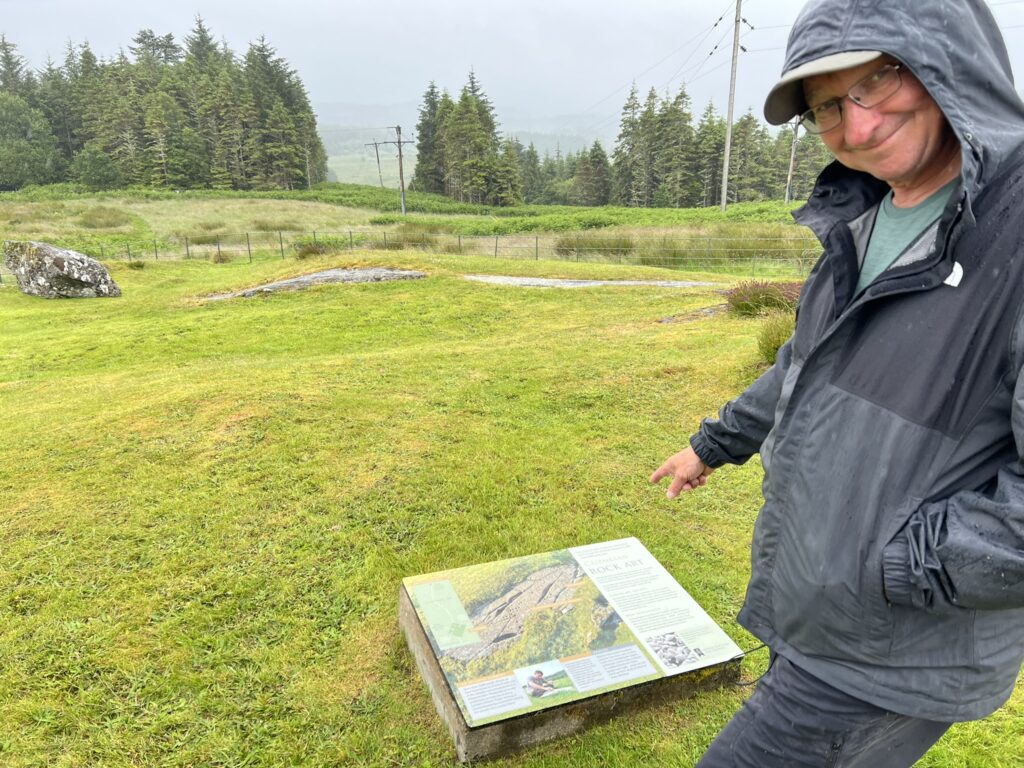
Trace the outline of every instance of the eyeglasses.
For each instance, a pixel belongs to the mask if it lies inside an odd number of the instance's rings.
[[[801,123],[808,133],[820,135],[839,127],[843,120],[843,100],[847,98],[862,108],[870,109],[878,106],[897,92],[900,88],[902,83],[899,71],[903,65],[896,63],[885,66],[857,82],[849,89],[847,96],[828,100],[800,114]]]

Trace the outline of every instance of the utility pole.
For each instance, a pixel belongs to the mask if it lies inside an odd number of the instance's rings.
[[[392,126],[396,131],[396,141],[386,142],[379,142],[379,144],[392,144],[397,145],[398,149],[401,202],[402,215],[406,215],[406,201],[404,179],[403,157],[402,148],[404,144],[408,144],[415,143],[411,140],[402,140],[401,135],[401,126]]]
[[[721,200],[721,211],[726,212],[727,205],[728,180],[730,161],[734,108],[738,55],[740,47],[739,42],[741,18],[741,0],[736,0],[736,5],[730,86],[724,155]]]
[[[793,126],[793,136],[791,148],[791,154],[785,192],[785,203],[788,204],[791,199],[791,195],[792,185],[795,169],[798,133],[800,125],[799,115],[794,121]]]
[[[381,188],[384,188],[381,169],[379,153],[379,143],[375,140],[372,144],[368,143],[364,146],[373,146],[375,150],[376,160],[377,160],[378,172],[380,183]]]
[[[396,142],[398,147],[399,159],[399,167],[402,215],[406,215],[406,201],[404,179],[403,156],[402,151],[401,126],[395,125],[396,135]]]

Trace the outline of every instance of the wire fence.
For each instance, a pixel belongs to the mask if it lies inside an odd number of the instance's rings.
[[[334,231],[285,231],[206,234],[148,240],[139,238],[107,239],[97,243],[84,243],[74,249],[100,260],[149,261],[202,259],[216,263],[309,257],[339,252],[364,250],[403,251],[522,260],[552,260],[661,267],[693,271],[718,272],[764,277],[782,276],[805,277],[821,254],[821,246],[814,237],[778,236],[725,237],[669,233],[642,236],[588,231],[555,235],[510,234],[506,235],[466,235],[361,229]],[[0,280],[10,279],[10,272],[0,265]]]

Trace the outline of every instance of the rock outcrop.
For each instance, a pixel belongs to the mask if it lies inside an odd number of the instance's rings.
[[[104,266],[90,257],[74,251],[35,241],[6,241],[3,248],[7,267],[14,273],[19,287],[23,293],[48,298],[79,298],[116,297],[121,295],[121,291]]]
[[[471,617],[474,627],[478,627],[479,642],[445,651],[446,656],[465,662],[489,656],[508,647],[520,638],[529,615],[538,609],[551,608],[565,613],[573,609],[573,598],[585,574],[579,566],[566,564],[547,567],[535,572],[500,596],[481,608]]]

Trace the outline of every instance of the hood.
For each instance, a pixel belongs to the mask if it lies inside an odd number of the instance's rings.
[[[920,80],[946,116],[962,147],[962,201],[965,223],[974,223],[971,203],[989,181],[995,177],[1002,162],[1024,142],[1024,102],[1015,90],[1010,63],[1001,33],[984,0],[812,0],[804,6],[792,28],[783,73],[823,56],[848,51],[880,51],[898,58]]]

